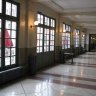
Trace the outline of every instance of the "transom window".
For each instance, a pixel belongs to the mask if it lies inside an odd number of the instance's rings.
[[[19,25],[19,16],[18,12],[19,8],[19,4],[13,1],[8,0],[4,0],[2,3],[2,0],[0,0],[0,69],[2,70],[16,66],[17,58],[16,59],[17,55],[17,50],[16,52],[17,48],[17,41],[16,43],[17,39],[17,33]],[[5,9],[5,10],[3,9],[4,7]]]
[[[45,52],[54,51],[54,44],[55,30],[55,19],[44,15],[45,14],[39,13],[38,12],[37,17],[39,24],[37,28],[37,53]]]
[[[41,14],[38,14],[37,16],[39,24],[43,24],[44,18],[45,17]]]
[[[71,27],[69,25],[65,24],[63,24],[63,28],[62,37],[62,49],[66,49],[70,48],[70,35]]]
[[[17,5],[14,4],[9,2],[6,2],[6,15],[17,17]]]
[[[74,47],[79,47],[79,38],[80,30],[76,29],[74,31]]]

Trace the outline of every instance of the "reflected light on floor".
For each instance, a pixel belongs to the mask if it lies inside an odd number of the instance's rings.
[[[60,96],[64,96],[64,90],[60,90]]]
[[[82,68],[80,72],[80,75],[83,76],[84,74],[84,69]]]
[[[75,83],[77,81],[76,78],[73,78],[73,82]]]

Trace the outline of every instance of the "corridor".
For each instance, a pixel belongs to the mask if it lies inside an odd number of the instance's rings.
[[[64,64],[60,64],[38,73],[37,75],[33,77],[34,76],[27,77],[11,83],[12,84],[5,85],[0,88],[0,96],[96,96],[96,52],[85,52],[87,53],[77,56],[79,57],[74,58],[74,64],[70,64],[70,60],[68,61]]]

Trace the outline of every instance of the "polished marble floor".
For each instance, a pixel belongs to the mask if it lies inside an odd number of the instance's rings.
[[[5,87],[1,87],[0,90],[0,96],[96,96],[96,52],[88,52],[86,53],[81,55],[75,58],[74,59],[74,64],[70,64],[70,60],[65,63],[66,64],[61,64],[57,65],[39,73],[34,77],[30,76],[31,77],[27,77],[21,80],[21,79],[19,80],[14,83],[6,85]]]

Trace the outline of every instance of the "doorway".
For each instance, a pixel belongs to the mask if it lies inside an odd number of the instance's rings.
[[[92,52],[96,52],[96,34],[89,34],[89,51]]]

